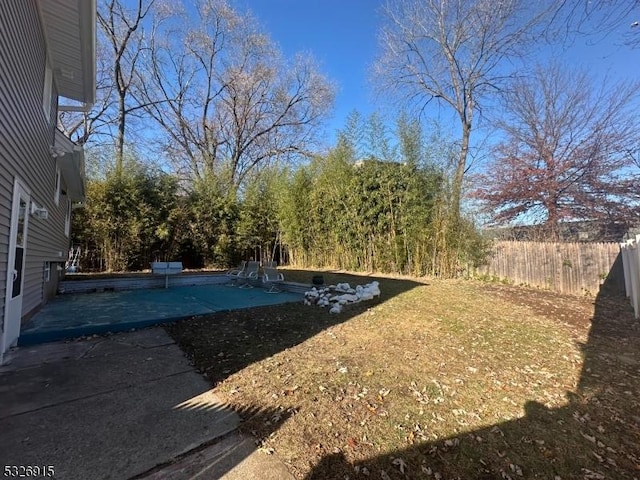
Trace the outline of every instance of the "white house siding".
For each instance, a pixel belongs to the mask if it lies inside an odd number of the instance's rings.
[[[49,153],[54,140],[57,99],[55,87],[51,97],[50,115],[46,119],[43,107],[43,95],[46,59],[45,43],[35,0],[22,0],[14,2],[3,2],[0,14],[0,322],[4,317],[4,310],[10,221],[14,179],[18,177],[31,193],[31,200],[48,209],[50,217],[45,221],[30,215],[28,224],[23,309],[23,318],[27,317],[43,303],[43,274],[44,262],[63,262],[67,255],[68,239],[64,234],[64,217],[67,206],[66,197],[61,195],[58,207],[54,202],[56,170],[55,160]],[[52,279],[57,279],[56,264],[52,264]]]

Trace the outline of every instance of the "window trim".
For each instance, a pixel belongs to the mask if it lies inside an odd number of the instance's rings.
[[[51,280],[51,263],[52,262],[46,261],[44,263],[44,282],[47,283]]]

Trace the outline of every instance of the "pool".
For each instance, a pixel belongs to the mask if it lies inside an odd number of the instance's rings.
[[[178,286],[165,289],[144,289],[108,292],[58,295],[48,303],[28,321],[22,327],[18,345],[30,345],[94,334],[124,331],[136,328],[142,328],[196,316],[217,312],[302,301],[304,295],[290,292],[267,293],[261,288],[242,289],[218,284],[216,285]]]

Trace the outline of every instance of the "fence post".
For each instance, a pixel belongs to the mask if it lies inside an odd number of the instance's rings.
[[[634,315],[637,319],[640,314],[640,247],[640,236],[637,236],[635,240],[631,239],[619,244],[621,251],[623,265],[625,284],[625,292],[634,310]]]
[[[631,298],[632,289],[631,285],[630,254],[630,247],[632,240],[627,240],[627,241],[619,243],[622,258],[623,266],[624,277],[625,287],[625,293],[627,298]]]
[[[632,242],[629,248],[630,252],[630,263],[629,261],[630,269],[631,293],[631,300],[634,311],[635,318],[638,318],[640,313],[640,291],[639,293],[640,285],[640,257],[638,247],[638,237],[636,240]]]

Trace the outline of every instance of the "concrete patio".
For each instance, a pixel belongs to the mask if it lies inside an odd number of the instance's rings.
[[[4,433],[0,442],[0,465],[54,466],[55,478],[76,479],[185,478],[245,478],[280,479],[293,478],[276,458],[257,451],[253,439],[234,431],[240,423],[240,416],[220,402],[205,379],[194,370],[172,339],[159,327],[144,330],[70,342],[58,342],[16,349],[10,353],[4,366],[0,367],[0,428]]]

